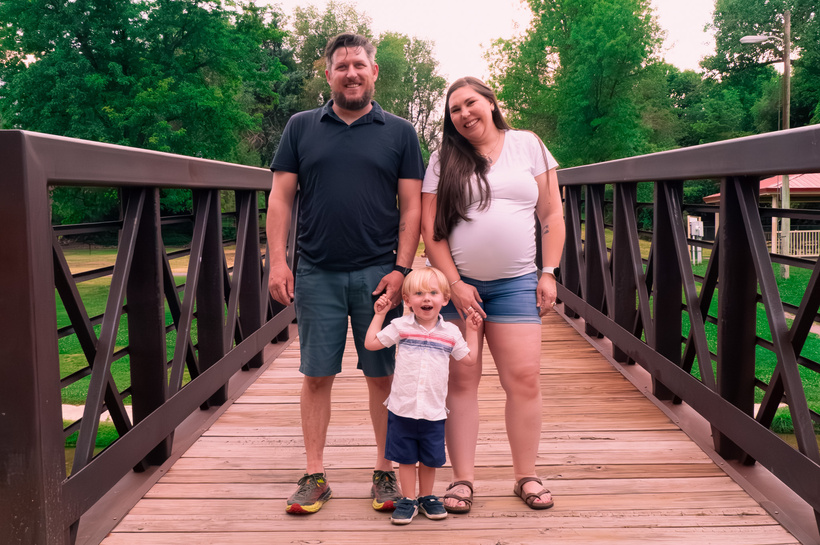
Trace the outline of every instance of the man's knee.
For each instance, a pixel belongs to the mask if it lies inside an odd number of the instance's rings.
[[[366,377],[366,379],[371,397],[375,395],[389,394],[392,383],[393,375],[390,375],[382,377]]]
[[[329,396],[330,394],[335,376],[321,377],[315,377],[303,376],[302,396],[319,397]]]

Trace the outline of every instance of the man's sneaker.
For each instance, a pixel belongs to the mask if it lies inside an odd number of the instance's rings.
[[[399,491],[396,475],[394,471],[387,471],[375,470],[373,476],[373,483],[371,489],[372,507],[378,511],[392,511],[395,507],[395,503],[402,497]]]
[[[288,498],[287,503],[286,512],[292,514],[307,514],[317,512],[322,506],[327,501],[332,498],[332,492],[323,473],[315,473],[313,474],[305,474],[298,482],[298,489]]]
[[[443,504],[436,495],[429,495],[418,498],[419,511],[429,519],[438,520],[446,518],[448,514]]]
[[[392,523],[398,525],[409,524],[417,514],[419,509],[419,501],[408,498],[402,498],[395,502],[396,507],[391,517]]]

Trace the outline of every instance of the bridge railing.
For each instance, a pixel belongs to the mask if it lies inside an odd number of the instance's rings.
[[[75,539],[80,518],[124,476],[132,471],[163,463],[170,456],[175,430],[191,413],[225,402],[228,382],[235,373],[263,365],[263,349],[271,342],[287,339],[288,326],[295,318],[292,307],[284,308],[268,296],[258,200],[271,186],[269,170],[20,131],[0,131],[0,228],[3,238],[0,272],[0,438],[0,525],[3,542],[24,544],[71,544]],[[50,188],[62,185],[115,188],[121,196],[122,220],[91,229],[115,228],[119,239],[114,266],[72,274],[58,240],[58,232],[50,224]],[[159,191],[171,188],[191,190],[194,210],[189,217],[168,219],[160,217]],[[111,280],[103,313],[86,309],[79,284],[102,276]],[[87,398],[81,418],[63,425],[61,392],[81,383]],[[167,252],[162,236],[164,226],[182,221],[193,223],[189,249]],[[58,352],[59,338],[73,337],[79,345],[85,361],[67,372]],[[221,192],[234,193],[236,239],[223,240]],[[119,437],[101,452],[94,454],[100,416],[107,410]],[[64,439],[78,432],[74,463],[66,470]],[[116,384],[111,366],[127,360],[127,385]],[[189,258],[182,283],[170,263],[184,254]],[[58,328],[57,307],[63,307],[70,323]],[[231,268],[225,252],[226,243],[235,249]],[[130,398],[133,414],[129,416],[124,401]]]
[[[583,318],[587,334],[610,338],[616,361],[641,364],[652,375],[654,394],[660,399],[686,402],[712,425],[715,451],[726,459],[762,464],[811,506],[820,522],[820,457],[814,428],[820,423],[819,406],[808,404],[804,385],[819,383],[818,344],[807,340],[820,306],[820,261],[769,254],[762,222],[774,216],[819,219],[818,211],[792,211],[758,208],[759,180],[778,173],[820,172],[820,127],[814,126],[563,170],[557,175],[565,193],[567,238],[558,293],[570,316]],[[699,215],[719,213],[718,229],[714,242],[687,239],[682,198],[685,180],[720,179],[722,197],[719,207],[687,207]],[[655,184],[651,242],[648,258],[642,258],[636,210],[641,208],[636,196],[639,181]],[[799,302],[784,303],[779,292],[773,262],[812,271]],[[795,450],[770,430],[777,408],[786,404],[798,446]],[[692,270],[690,244],[712,250],[704,274],[696,275]],[[777,362],[766,372],[760,361],[773,356]],[[604,196],[611,189],[611,208]],[[606,240],[611,228],[611,246]],[[760,408],[755,411],[756,393]],[[789,325],[787,312],[794,317]]]

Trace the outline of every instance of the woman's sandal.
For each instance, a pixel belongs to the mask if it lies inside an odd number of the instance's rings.
[[[445,508],[447,512],[455,514],[465,514],[470,512],[473,499],[473,486],[472,482],[466,481],[455,481],[449,485],[443,499],[454,499],[465,503],[465,506],[452,506],[445,504]],[[460,485],[467,486],[470,490],[469,496],[464,496],[449,491]]]
[[[541,479],[534,477],[526,477],[519,480],[514,487],[514,494],[521,498],[531,509],[538,510],[548,509],[554,506],[554,501],[542,502],[537,501],[541,496],[551,492],[542,486],[541,490],[535,493],[526,493],[523,488],[525,483],[532,482],[536,482],[540,485],[542,485]]]

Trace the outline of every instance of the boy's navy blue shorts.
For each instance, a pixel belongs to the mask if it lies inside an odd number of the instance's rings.
[[[419,462],[427,467],[436,468],[441,467],[446,463],[445,446],[445,420],[432,421],[415,419],[398,416],[388,411],[388,421],[385,458],[400,464],[415,464]]]

